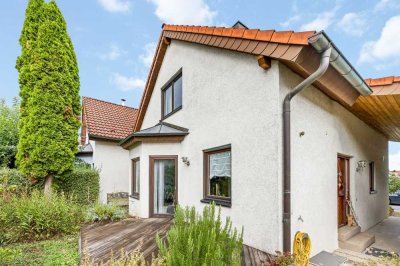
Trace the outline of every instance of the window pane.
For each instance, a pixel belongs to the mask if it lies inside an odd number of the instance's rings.
[[[155,160],[154,165],[154,214],[174,214],[175,204],[175,160],[168,160]]]
[[[169,114],[172,110],[172,88],[170,85],[164,92],[164,115],[165,115]]]
[[[210,181],[209,186],[209,195],[223,197],[231,197],[230,192],[231,194],[231,152],[229,151],[224,152],[216,153],[209,155],[209,177]]]
[[[135,193],[139,193],[140,191],[140,161],[135,161],[135,182],[134,191]]]
[[[182,106],[182,77],[179,78],[179,79],[175,81],[174,86],[174,109],[178,108],[178,107]]]

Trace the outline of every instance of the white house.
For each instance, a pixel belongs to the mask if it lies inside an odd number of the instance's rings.
[[[398,90],[387,100],[389,90],[379,87],[380,94],[375,93],[374,84],[381,84],[379,80],[363,80],[324,32],[284,32],[238,28],[224,28],[164,25],[147,81],[135,126],[135,131],[119,144],[129,151],[131,182],[130,214],[141,217],[173,215],[175,205],[194,206],[199,210],[212,201],[221,206],[223,216],[230,216],[235,227],[244,227],[244,243],[270,253],[280,250],[289,250],[295,232],[300,231],[308,233],[313,243],[313,255],[323,250],[333,251],[340,246],[349,247],[349,240],[362,240],[354,249],[367,246],[374,241],[374,236],[361,233],[387,217],[388,140],[400,140],[398,107],[392,99],[400,100]],[[286,96],[303,81],[313,83],[292,98],[284,111],[283,103]],[[346,225],[350,215],[355,216],[360,227],[354,230]],[[291,120],[282,115],[291,108]],[[348,238],[339,237],[340,228]],[[383,112],[380,101],[386,101]]]
[[[81,144],[83,149],[75,156],[91,164],[100,171],[100,191],[99,200],[105,204],[107,201],[107,193],[129,192],[129,168],[130,166],[128,158],[129,152],[118,145],[120,141],[133,132],[133,126],[136,120],[138,110],[133,108],[87,97],[83,97],[82,104],[83,108],[82,115]]]

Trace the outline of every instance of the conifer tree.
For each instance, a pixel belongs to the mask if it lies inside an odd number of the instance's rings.
[[[65,21],[55,2],[52,1],[43,5],[42,19],[38,28],[35,43],[31,52],[31,60],[27,63],[30,69],[28,85],[29,91],[25,99],[26,103],[20,137],[17,158],[18,165],[22,171],[32,177],[45,179],[45,193],[51,194],[51,185],[55,176],[59,176],[73,167],[74,157],[77,151],[78,145],[77,133],[80,125],[79,118],[81,110],[79,92],[79,77],[76,57],[71,40],[68,35]],[[21,99],[25,96],[22,92]]]

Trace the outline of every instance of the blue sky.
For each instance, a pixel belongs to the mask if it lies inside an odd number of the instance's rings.
[[[138,107],[156,42],[160,33],[162,23],[231,26],[239,19],[250,28],[289,30],[326,30],[330,37],[357,69],[364,78],[394,75],[400,75],[400,0],[356,0],[352,1],[338,0],[304,0],[282,1],[260,0],[255,1],[245,0],[83,0],[58,0],[57,2],[65,17],[78,59],[81,82],[81,96],[88,96],[114,102],[120,102],[121,97],[127,99],[127,105]],[[22,27],[27,0],[0,1],[0,34],[1,38],[0,57],[0,97],[10,102],[13,97],[18,95],[18,75],[14,67],[16,58],[20,52],[18,40]],[[390,147],[391,159],[391,168],[400,169],[400,145],[392,145]]]

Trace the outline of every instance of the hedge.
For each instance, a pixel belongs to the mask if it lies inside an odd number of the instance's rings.
[[[75,199],[77,203],[87,205],[95,203],[98,199],[99,195],[99,171],[88,166],[82,165],[75,165],[74,169],[64,175],[59,185],[59,189],[64,192],[68,194],[72,194]]]

